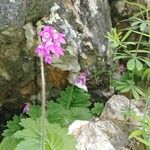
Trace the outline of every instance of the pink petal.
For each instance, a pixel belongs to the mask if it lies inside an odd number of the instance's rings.
[[[59,35],[58,33],[54,33],[53,37],[54,41],[56,39],[58,39]]]
[[[30,104],[29,103],[25,103],[23,108],[22,113],[27,113],[29,110]]]
[[[55,48],[58,54],[62,56],[63,55],[64,55],[63,49],[57,45],[55,43]]]
[[[42,38],[42,42],[45,42],[43,43],[47,42],[48,39],[43,36]]]
[[[39,44],[36,49],[35,51],[38,56],[44,56],[45,52],[43,51],[45,51],[44,46],[43,44]]]
[[[55,43],[52,42],[52,39],[50,39],[46,41],[45,45],[46,47],[51,46]]]
[[[60,43],[65,44],[66,44],[66,42],[64,38],[61,38],[59,39]]]
[[[50,64],[52,63],[52,59],[51,55],[46,55],[44,58],[45,63]]]

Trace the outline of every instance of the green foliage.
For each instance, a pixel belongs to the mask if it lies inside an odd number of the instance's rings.
[[[89,109],[88,108],[74,107],[67,109],[65,108],[60,104],[56,102],[51,101],[47,103],[47,109],[46,114],[47,120],[51,123],[57,123],[59,124],[63,127],[69,126],[73,121],[78,119],[83,120],[88,120],[92,118],[92,115]],[[30,117],[31,115],[31,118],[36,119],[36,118],[40,117],[41,114],[39,110],[40,110],[39,106],[34,106],[34,105],[30,107],[30,111],[28,113]],[[33,111],[33,109],[35,109],[38,111]]]
[[[64,92],[63,90],[60,94],[60,98],[58,98],[59,103],[65,108],[78,107],[88,107],[90,104],[90,95],[83,90],[73,86],[68,86]]]
[[[46,137],[45,150],[74,150],[75,148],[73,139],[71,136],[67,135],[67,129],[66,129],[62,127],[67,127],[75,120],[88,120],[92,118],[92,113],[94,116],[100,114],[102,110],[103,106],[102,104],[98,103],[95,104],[93,109],[91,111],[88,107],[90,104],[90,95],[86,92],[73,86],[68,86],[65,91],[61,92],[59,97],[55,102],[51,100],[51,101],[47,102],[46,109]],[[22,119],[21,118],[21,117],[14,116],[13,120],[7,122],[7,128],[3,133],[4,138],[2,142],[0,144],[0,150],[26,150],[24,149],[31,150],[40,150],[41,135],[41,131],[40,126],[41,126],[41,122],[39,118],[41,117],[41,107],[37,105],[30,105],[30,108],[27,114],[28,114],[28,118]]]
[[[14,138],[14,136],[9,136],[5,138],[4,138],[0,144],[0,150],[15,150],[15,149],[17,145],[21,140]]]
[[[94,104],[94,108],[91,109],[93,115],[97,115],[98,117],[102,112],[104,107],[105,106],[101,103],[98,102]]]
[[[41,131],[40,124],[41,126],[41,121],[40,119],[36,119],[36,120],[29,118],[25,118],[27,119],[21,119],[21,122],[19,123],[22,128],[22,130],[19,130],[12,135],[12,136],[4,138],[0,145],[0,150],[40,150],[41,138]],[[74,150],[76,149],[74,143],[73,137],[69,135],[67,135],[67,129],[63,128],[62,128],[57,124],[50,124],[47,120],[46,123],[46,137],[45,150]]]
[[[127,4],[127,5],[131,5],[135,8],[137,7],[138,12],[136,13],[127,20],[126,18],[126,20],[130,26],[126,28],[119,31],[115,28],[109,33],[108,34],[108,38],[112,52],[113,60],[116,63],[118,60],[126,66],[125,71],[125,73],[119,72],[120,70],[118,72],[121,76],[119,80],[117,80],[113,81],[113,84],[117,91],[130,95],[130,98],[134,97],[136,99],[144,98],[145,102],[144,115],[144,117],[138,116],[134,113],[130,113],[129,117],[139,122],[141,126],[141,128],[131,133],[130,138],[134,137],[137,141],[144,143],[147,147],[148,145],[147,150],[150,150],[150,118],[147,117],[146,112],[148,109],[150,105],[150,91],[149,87],[150,73],[150,54],[150,16],[149,11],[150,13],[150,7],[147,7],[141,4],[140,1],[124,0]],[[128,107],[129,111],[131,111],[130,107],[129,109]]]
[[[138,122],[142,128],[140,128],[134,131],[130,134],[129,138],[134,138],[140,142],[144,144],[150,148],[150,119],[146,114],[143,118],[143,116],[139,116],[135,114],[137,113],[131,113],[130,117],[135,120],[138,121]]]
[[[130,80],[127,80],[123,81],[115,81],[114,84],[116,88],[116,89],[122,93],[131,93],[137,101],[138,100],[139,100],[140,95],[143,96],[144,94],[142,90],[137,86],[135,85],[134,81]]]
[[[38,105],[31,105],[29,111],[27,113],[31,118],[35,119],[40,117],[41,115],[41,107]]]
[[[121,45],[122,45],[121,42],[121,40],[120,40],[122,37],[122,32],[120,32],[118,33],[116,28],[112,28],[110,34],[108,31],[107,37],[110,43],[112,49],[114,49]]]
[[[120,60],[126,62],[126,68],[127,66],[126,74],[133,74],[128,78],[125,79],[127,80],[123,80],[120,77],[120,81],[116,80],[114,85],[116,88],[116,90],[118,90],[122,93],[130,93],[135,99],[139,99],[140,96],[143,96],[143,92],[145,88],[145,85],[147,85],[147,81],[149,81],[150,75],[149,66],[150,68],[150,61],[149,57],[150,51],[149,49],[150,45],[149,41],[150,39],[150,26],[149,15],[147,11],[149,11],[149,8],[147,8],[141,4],[127,1],[126,2],[130,5],[136,6],[142,10],[143,11],[138,14],[133,15],[135,16],[130,17],[128,21],[129,21],[130,27],[126,28],[121,31],[117,31],[116,27],[109,33],[108,34],[108,38],[110,42],[110,46],[113,51],[113,60],[116,61]],[[133,37],[133,35],[138,37],[133,39],[135,40],[134,41],[129,37]],[[145,83],[146,81],[146,84],[144,84],[139,81],[144,80]],[[145,15],[147,18],[142,17]],[[140,80],[135,80],[138,79]]]
[[[147,79],[147,81],[150,81],[150,68],[146,69],[143,73],[142,77],[143,81],[145,79]]]
[[[142,61],[140,61],[136,58],[131,58],[133,59],[129,59],[127,63],[127,69],[131,71],[132,71],[136,68],[139,72],[140,71],[143,69],[143,64],[140,62]]]
[[[89,102],[90,96],[86,92],[82,90],[72,86],[68,86],[65,91],[64,91],[60,93],[60,97],[55,101],[57,102],[52,101],[52,100],[48,102],[46,107],[47,109],[46,114],[47,118],[50,123],[57,123],[61,125],[62,127],[69,126],[73,121],[78,119],[83,120],[88,120],[92,118],[92,114],[88,107],[90,104],[90,100]],[[39,106],[32,105],[29,110],[28,115],[35,119],[36,118],[40,117],[41,113],[40,108]]]
[[[7,130],[6,128],[2,134],[4,137],[8,137],[11,136],[17,131],[21,129],[22,129],[22,128],[19,123],[20,123],[21,117],[19,117],[15,115],[13,118],[13,120],[7,121]]]
[[[26,118],[28,119],[22,119],[20,125],[25,128],[24,129],[16,132],[14,135],[17,139],[24,139],[17,145],[16,150],[26,150],[24,149],[33,150],[40,150],[41,132],[40,125],[40,121],[42,120],[38,119],[34,120],[30,118]],[[46,137],[45,150],[75,150],[74,141],[72,137],[72,136],[67,135],[67,130],[62,128],[57,124],[49,124],[46,120]]]

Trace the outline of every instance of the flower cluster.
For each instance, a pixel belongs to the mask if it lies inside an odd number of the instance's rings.
[[[52,63],[52,58],[54,54],[57,57],[63,56],[64,54],[64,50],[61,46],[61,44],[66,44],[66,42],[64,38],[65,36],[64,34],[57,32],[55,28],[51,26],[44,26],[42,31],[39,33],[41,38],[41,42],[37,47],[35,51],[37,55],[38,56],[43,57],[45,62],[45,63],[50,64]]]
[[[89,91],[87,89],[86,82],[87,78],[87,74],[85,73],[80,73],[80,74],[76,79],[74,85],[75,85],[80,88],[86,91]]]

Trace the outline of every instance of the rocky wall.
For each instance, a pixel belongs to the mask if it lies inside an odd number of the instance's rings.
[[[74,77],[82,70],[96,68],[98,63],[104,60],[109,60],[108,42],[105,36],[108,31],[110,31],[111,26],[110,11],[109,5],[107,0],[57,0],[53,1],[45,0],[0,0],[0,40],[0,107],[7,103],[15,103],[35,100],[39,99],[40,84],[40,80],[39,59],[35,56],[34,51],[37,44],[37,29],[41,27],[41,25],[46,23],[51,24],[59,30],[65,33],[67,42],[65,49],[65,56],[61,59],[57,59],[50,65],[45,65],[46,80],[47,86],[47,90],[53,86],[58,88],[65,85],[68,82],[73,82]]]

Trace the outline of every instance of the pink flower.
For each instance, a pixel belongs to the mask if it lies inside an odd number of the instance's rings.
[[[61,46],[61,44],[66,44],[65,38],[64,40],[65,35],[56,31],[54,27],[50,26],[46,26],[42,28],[44,29],[39,33],[41,37],[41,42],[37,47],[35,51],[37,55],[38,56],[42,56],[44,59],[45,63],[50,64],[52,63],[52,56],[55,55],[57,57],[63,56],[64,54],[64,50]]]
[[[46,55],[44,58],[45,63],[50,64],[52,63],[52,59],[51,55]]]
[[[57,44],[54,43],[50,48],[50,51],[55,55],[57,56],[55,57],[59,57],[64,55],[63,49]]]
[[[76,79],[76,83],[78,83],[82,85],[85,85],[86,83],[86,74],[85,73],[81,73],[79,77]]]
[[[45,54],[45,47],[43,43],[41,44],[39,44],[36,49],[35,52],[38,56],[44,56]]]
[[[76,78],[75,82],[74,86],[75,85],[80,88],[86,90],[84,91],[89,91],[87,89],[86,82],[87,78],[87,74],[86,73],[82,73]]]
[[[30,110],[29,109],[30,104],[29,103],[25,103],[23,107],[22,113],[26,113]]]
[[[126,68],[124,64],[122,62],[119,66],[119,72],[122,73],[126,70]]]
[[[64,40],[65,35],[61,33],[58,33],[56,37],[56,35],[54,35],[54,41],[55,43],[60,42],[58,43],[66,44],[65,38]]]
[[[42,36],[42,42],[46,42],[48,39],[52,39],[53,38],[55,29],[51,26],[45,26],[44,28],[43,26],[43,29],[40,33],[41,38]]]

